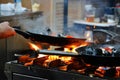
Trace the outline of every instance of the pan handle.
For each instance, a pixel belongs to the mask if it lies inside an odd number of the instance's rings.
[[[25,31],[23,31],[17,28],[13,27],[16,33],[17,33],[23,36],[24,38],[29,39],[31,36],[31,34]]]

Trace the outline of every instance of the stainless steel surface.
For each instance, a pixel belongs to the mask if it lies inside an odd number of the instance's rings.
[[[39,50],[38,52],[41,54],[51,55],[55,55],[66,56],[78,56],[78,54],[77,53],[67,52],[62,51],[50,50]]]

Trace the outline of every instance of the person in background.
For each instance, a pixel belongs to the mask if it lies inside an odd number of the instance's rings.
[[[4,22],[0,23],[0,39],[4,39],[15,35],[16,33],[14,29],[15,28],[10,27],[9,22],[5,21],[7,22]],[[4,72],[5,62],[5,57],[4,56],[0,56],[0,80],[7,80],[7,78]],[[0,54],[3,54],[1,51]]]

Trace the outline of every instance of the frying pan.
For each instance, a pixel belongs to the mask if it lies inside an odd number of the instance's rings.
[[[85,63],[97,66],[110,66],[111,67],[120,66],[120,50],[119,52],[120,49],[116,52],[116,55],[112,56],[114,55],[109,55],[105,56],[107,55],[102,55],[102,52],[98,51],[100,52],[97,51],[95,51],[99,49],[93,50],[93,52],[90,51],[89,53],[85,50],[86,46],[85,47],[81,47],[76,49],[76,51],[79,53],[77,54],[81,56],[78,57],[78,59],[83,59],[83,60]],[[120,48],[120,47],[119,45],[117,48]],[[99,45],[97,48],[100,47]],[[102,46],[104,46],[103,44]]]
[[[58,46],[67,47],[71,47],[72,45],[77,46],[79,46],[84,43],[90,44],[86,42],[85,43],[86,39],[84,38],[73,38],[59,37],[52,36],[40,34],[35,33],[27,31],[23,31],[19,29],[15,28],[15,31],[19,34],[23,36],[24,38],[33,40],[34,41],[38,41],[43,43],[47,43],[51,45]],[[97,32],[101,32],[97,34],[103,33],[107,34],[111,36],[111,42],[113,40],[118,42],[120,40],[116,39],[118,40],[115,39],[119,37],[115,37],[119,35],[117,34],[116,34],[110,31],[108,31],[101,29],[95,29],[93,30],[94,34]],[[104,42],[102,42],[98,39],[98,40],[100,43],[108,43],[106,42],[105,42],[106,40]],[[99,36],[97,37],[99,38]]]
[[[79,46],[84,43],[85,43],[86,39],[85,38],[79,39],[81,38],[73,38],[59,37],[52,36],[46,35],[38,34],[31,32],[27,31],[23,31],[19,29],[16,29],[15,27],[15,31],[19,34],[23,36],[24,38],[29,39],[34,41],[38,41],[44,43],[48,43],[48,44],[56,46],[69,47],[73,45],[75,46]]]

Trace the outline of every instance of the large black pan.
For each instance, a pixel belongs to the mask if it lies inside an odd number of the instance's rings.
[[[109,54],[103,54],[101,50],[102,49],[94,49],[94,48],[88,51],[85,49],[86,47],[77,48],[76,50],[78,53],[78,55],[81,55],[77,58],[80,59],[82,58],[83,59],[85,63],[94,65],[99,66],[113,66],[111,67],[116,66],[120,66],[120,45],[116,45],[118,46],[114,45],[116,46],[117,49],[115,53]]]
[[[79,39],[81,38],[70,38],[62,37],[58,37],[46,35],[38,34],[31,32],[25,31],[25,32],[18,29],[15,29],[16,32],[21,35],[28,39],[31,39],[32,40],[41,42],[51,44],[49,45],[60,46],[65,47],[69,47],[73,45],[79,46],[80,45],[84,43],[85,43],[86,38],[85,40],[85,38]]]

